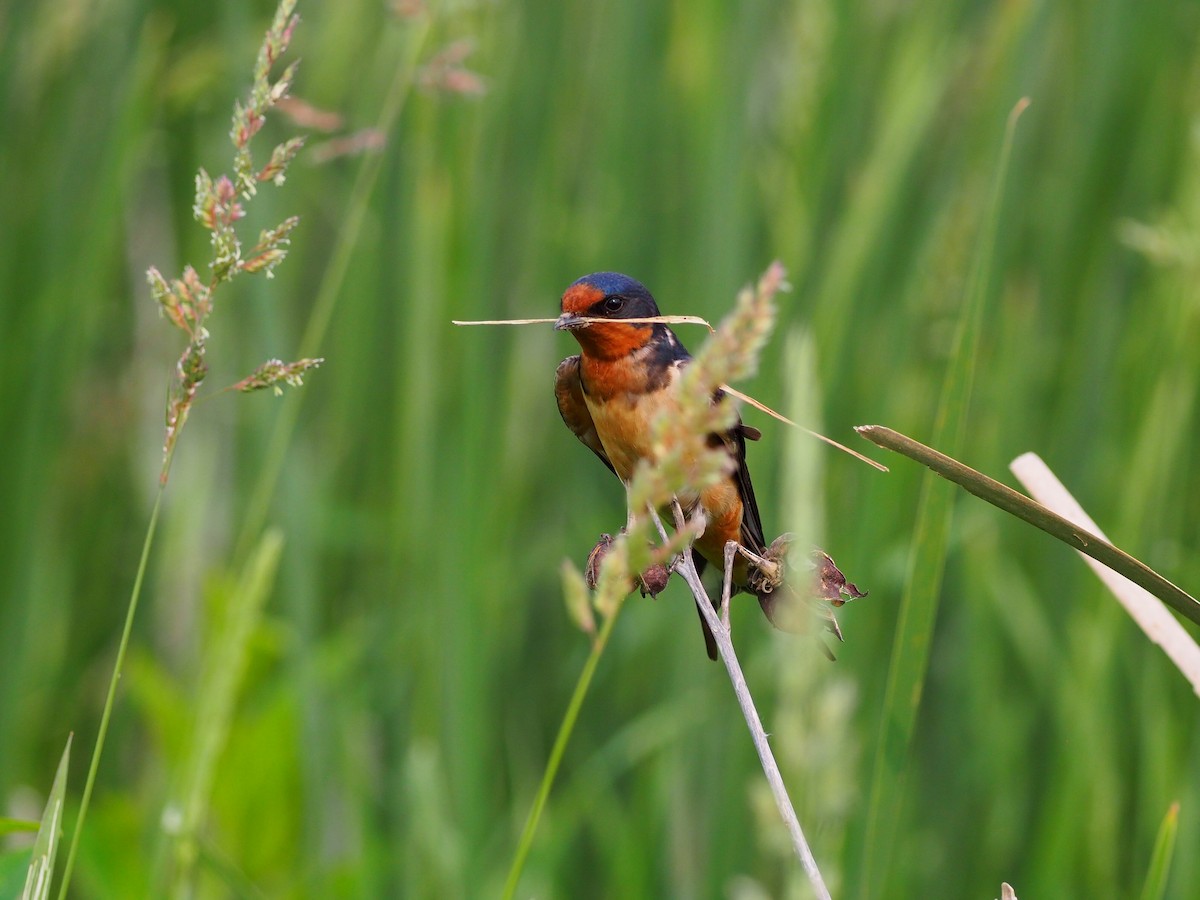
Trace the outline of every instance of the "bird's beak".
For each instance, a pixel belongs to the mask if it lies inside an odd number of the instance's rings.
[[[587,324],[582,317],[574,313],[563,313],[556,321],[554,326],[555,330],[570,330],[581,327]]]

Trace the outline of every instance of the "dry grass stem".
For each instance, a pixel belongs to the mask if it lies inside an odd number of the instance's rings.
[[[662,315],[651,317],[621,318],[621,323],[638,324],[699,324],[705,326],[710,333],[715,331],[712,325],[706,320],[698,316],[684,315]],[[557,322],[557,318],[529,318],[512,320],[452,320],[452,324],[459,326],[482,326],[511,325],[550,324]],[[581,317],[578,321],[589,324],[608,322],[613,320],[596,317]]]
[[[733,568],[738,546],[735,542],[731,541],[726,544],[724,551],[724,563],[722,589],[721,619],[725,628],[731,632],[731,615],[730,611],[732,591],[732,578]]]
[[[797,423],[750,396],[727,385],[722,385],[721,389],[726,393],[748,404],[774,418],[842,451],[882,472],[889,472],[888,467],[822,434]]]
[[[1152,642],[1160,646],[1200,696],[1200,647],[1160,600],[1144,589],[1105,565],[1080,553],[1084,560],[1096,573]],[[1032,452],[1017,457],[1009,467],[1035,500],[1072,522],[1106,541],[1106,536],[1041,458]]]

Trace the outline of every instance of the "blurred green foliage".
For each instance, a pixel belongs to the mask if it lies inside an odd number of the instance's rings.
[[[667,312],[718,317],[775,256],[793,273],[778,332],[747,391],[842,440],[868,420],[928,436],[1007,113],[1023,94],[1033,100],[1018,129],[978,355],[963,460],[996,476],[1022,450],[1040,452],[1116,542],[1185,587],[1200,585],[1200,399],[1200,7],[1193,3],[877,2],[446,2],[416,20],[395,19],[380,2],[300,3],[298,97],[344,116],[343,135],[374,125],[401,62],[468,38],[488,92],[477,98],[415,88],[383,152],[381,173],[320,355],[329,361],[294,398],[216,396],[199,403],[178,449],[142,611],[73,885],[75,896],[468,896],[496,894],[587,646],[562,606],[558,567],[624,521],[622,490],[560,424],[550,391],[554,365],[573,345],[547,328],[454,330],[449,319],[555,315],[561,288],[589,270],[618,269],[645,281]],[[79,760],[89,754],[158,473],[166,379],[181,347],[150,301],[143,270],[205,260],[207,235],[190,219],[194,170],[228,168],[229,107],[245,88],[271,4],[64,0],[0,5],[0,709],[0,815],[37,819],[69,731]],[[996,896],[1004,879],[1022,896],[1132,896],[1145,882],[1162,816],[1179,799],[1178,845],[1200,839],[1200,742],[1194,694],[1067,550],[970,498],[960,498],[886,896]],[[660,600],[629,603],[598,671],[532,853],[521,893],[540,896],[805,896],[723,671],[707,662],[688,596],[675,585]],[[768,531],[804,527],[870,595],[841,614],[848,641],[831,666],[805,641],[769,632],[749,603],[735,609],[735,636],[813,850],[838,897],[858,892],[868,783],[921,473],[899,458],[884,476],[747,415],[767,433],[750,458]],[[360,158],[314,164],[316,135],[281,189],[255,202],[252,230],[300,214],[291,256],[272,280],[246,278],[217,300],[207,389],[236,381],[269,356],[294,357],[345,217]],[[269,518],[285,542],[263,613],[230,609],[250,571],[239,534],[282,402],[302,404]],[[1200,892],[1200,857],[1176,854],[1165,897]],[[74,765],[68,790],[69,828],[86,766]],[[297,130],[276,115],[263,146]]]

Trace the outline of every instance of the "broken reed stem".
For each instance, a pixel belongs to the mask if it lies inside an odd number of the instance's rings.
[[[1183,626],[1166,608],[1164,604],[1146,590],[1093,559],[1085,557],[1084,561],[1097,575],[1151,641],[1159,645],[1192,686],[1195,693],[1200,697],[1200,647]],[[1010,463],[1010,470],[1037,501],[1104,540],[1109,539],[1042,459],[1036,453],[1026,452]]]
[[[959,485],[978,497],[1055,537],[1074,549],[1098,561],[1145,589],[1194,623],[1200,624],[1200,602],[1146,565],[1127,553],[1033,500],[950,457],[889,428],[875,425],[855,427],[858,433],[879,446],[902,454],[926,466],[940,476]]]
[[[690,587],[696,604],[715,639],[719,655],[725,666],[757,752],[770,790],[791,837],[794,848],[816,897],[820,900],[830,900],[830,895],[799,822],[771,748],[732,642],[731,630],[717,613],[697,572],[691,553],[685,547],[674,569]],[[656,511],[651,508],[650,513],[664,542],[670,539]],[[682,511],[677,500],[673,503],[677,531],[684,526]]]

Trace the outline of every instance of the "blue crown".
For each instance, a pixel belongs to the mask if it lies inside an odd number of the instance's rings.
[[[584,276],[576,281],[572,286],[583,284],[591,285],[603,292],[605,296],[618,295],[631,299],[643,299],[653,302],[653,297],[645,286],[636,280],[624,274],[613,272],[599,272]]]

